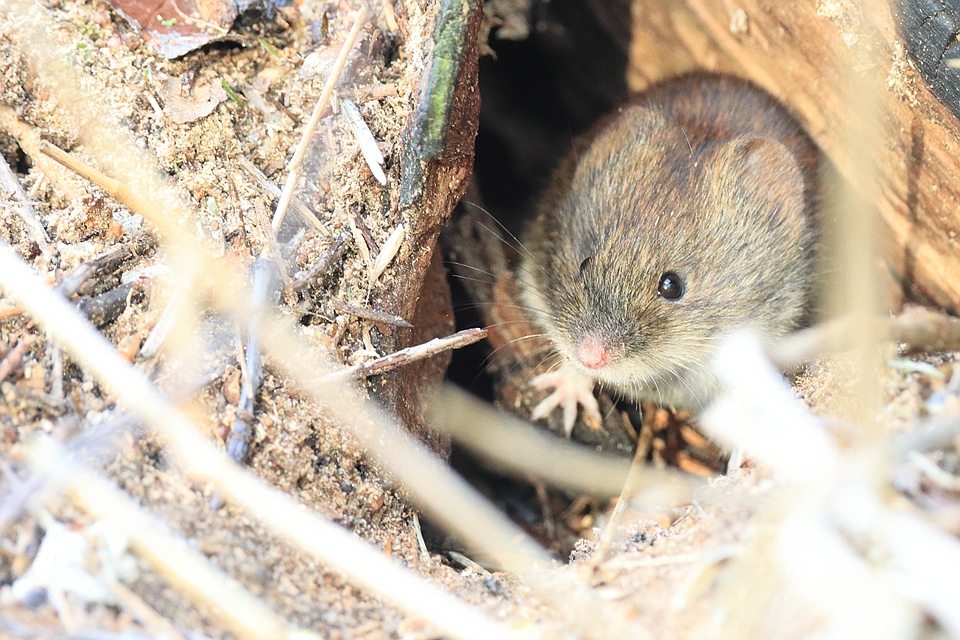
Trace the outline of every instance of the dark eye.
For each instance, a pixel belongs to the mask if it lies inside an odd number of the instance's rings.
[[[668,300],[676,300],[682,297],[684,293],[684,284],[680,277],[675,272],[666,272],[661,277],[658,286],[658,294],[662,297]]]
[[[579,267],[579,275],[582,276],[592,261],[592,256],[588,256],[588,257],[584,259],[581,263]]]

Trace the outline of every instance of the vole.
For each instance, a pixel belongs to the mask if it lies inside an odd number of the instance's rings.
[[[723,390],[708,366],[713,350],[726,332],[745,324],[774,337],[792,331],[804,321],[809,307],[817,241],[816,216],[820,153],[792,115],[771,96],[748,82],[727,76],[699,73],[657,84],[601,122],[588,137],[587,148],[573,151],[559,166],[521,241],[527,250],[519,274],[523,301],[562,359],[558,367],[532,381],[538,388],[556,388],[534,411],[535,420],[562,406],[567,436],[574,427],[578,405],[583,405],[588,423],[600,421],[593,386],[598,381],[630,398],[698,413]]]

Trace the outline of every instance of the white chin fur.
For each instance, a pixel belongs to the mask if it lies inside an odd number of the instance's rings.
[[[601,371],[587,369],[573,360],[578,370],[599,381],[605,386],[611,387],[632,401],[650,401],[663,406],[688,410],[697,414],[706,407],[722,390],[721,384],[709,369],[700,369],[689,373],[683,378],[656,376],[654,372],[640,371],[625,372],[626,365],[622,364],[606,367]]]

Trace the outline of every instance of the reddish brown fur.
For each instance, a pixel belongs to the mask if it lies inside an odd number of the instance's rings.
[[[816,204],[818,151],[789,113],[769,96],[741,79],[699,73],[658,85],[603,121],[559,168],[523,241],[532,255],[523,265],[524,296],[559,352],[575,363],[577,346],[586,334],[604,339],[613,353],[613,363],[600,372],[583,370],[637,398],[698,410],[721,389],[707,367],[716,340],[724,333],[746,323],[775,336],[797,328],[805,314],[811,285],[816,235],[812,219]],[[665,271],[676,271],[686,284],[683,298],[671,301],[657,295],[658,281]]]

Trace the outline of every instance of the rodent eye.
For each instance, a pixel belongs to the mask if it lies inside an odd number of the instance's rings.
[[[578,273],[582,277],[585,271],[591,263],[593,259],[593,256],[588,256],[580,264]]]
[[[660,276],[658,287],[658,294],[662,297],[668,300],[677,300],[683,296],[685,288],[682,280],[675,272],[666,272]]]

